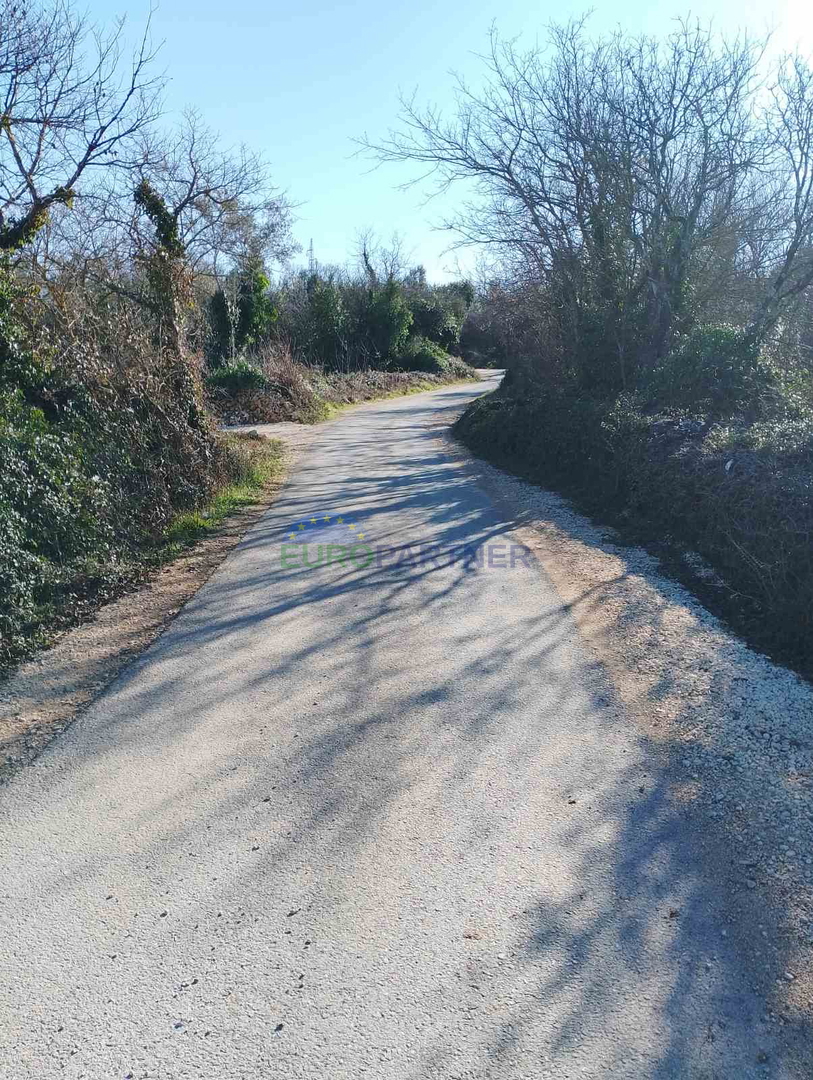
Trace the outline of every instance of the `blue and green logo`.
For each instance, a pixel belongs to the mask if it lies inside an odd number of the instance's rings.
[[[374,551],[362,526],[344,514],[323,514],[308,517],[291,525],[281,546],[281,564],[283,568],[312,568],[324,565],[335,564],[351,568],[362,569],[370,565],[374,557]]]

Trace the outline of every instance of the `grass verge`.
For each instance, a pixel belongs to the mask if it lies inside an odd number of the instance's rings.
[[[237,476],[224,487],[217,491],[203,507],[179,514],[166,531],[163,543],[155,553],[154,560],[163,564],[214,530],[239,509],[253,504],[271,484],[280,481],[283,470],[283,445],[280,440],[264,439],[260,436],[231,434],[223,437],[235,453]]]

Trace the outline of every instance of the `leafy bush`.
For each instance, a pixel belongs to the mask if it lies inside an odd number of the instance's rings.
[[[205,502],[228,470],[228,461],[203,408],[200,378],[194,362],[156,349],[149,329],[131,309],[73,294],[67,297],[68,316],[59,329],[61,349],[58,363],[21,314],[30,307],[30,298],[0,267],[0,591],[0,668],[35,644],[42,628],[90,610],[99,599],[120,587],[144,554],[158,543],[175,515]]]
[[[222,390],[230,394],[251,391],[261,391],[267,387],[268,381],[263,370],[243,358],[232,363],[223,364],[217,368],[206,377],[206,386],[213,390]]]
[[[813,416],[803,417],[776,417],[749,424],[732,424],[713,427],[705,443],[709,449],[724,454],[730,454],[740,450],[754,451],[763,455],[775,455],[787,461],[795,460],[802,461],[813,460]]]
[[[400,355],[406,344],[412,323],[412,316],[402,291],[397,282],[389,282],[385,285],[371,290],[366,313],[366,325],[360,326],[360,335],[369,337],[373,345],[375,353],[381,361],[389,361]]]
[[[420,268],[398,276],[390,265],[377,269],[368,262],[364,275],[355,275],[337,268],[300,273],[282,280],[270,298],[278,317],[268,338],[268,344],[287,345],[303,363],[321,367],[327,371],[385,370],[392,368],[412,337],[423,338],[441,346],[444,352],[459,353],[460,327],[473,298],[473,289],[469,282],[454,282],[440,286],[429,286]]]
[[[446,374],[454,379],[469,380],[476,380],[480,377],[477,370],[460,357],[454,356],[448,356],[447,361]]]
[[[440,346],[425,338],[416,337],[410,339],[402,350],[397,360],[397,366],[400,370],[425,372],[438,375],[448,373],[450,357]]]
[[[721,417],[754,412],[778,386],[778,373],[745,331],[731,326],[703,326],[688,334],[642,382],[643,391],[650,395],[653,405]]]
[[[305,318],[305,324],[300,330],[299,348],[314,362],[331,369],[340,365],[346,353],[351,324],[342,292],[332,280],[326,280],[311,274],[306,287],[308,303]]]
[[[460,335],[460,321],[437,300],[419,296],[410,299],[409,306],[413,320],[411,330],[416,337],[423,338],[438,345],[446,352],[457,346]]]

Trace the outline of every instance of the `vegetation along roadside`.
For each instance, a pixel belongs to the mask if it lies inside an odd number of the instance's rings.
[[[698,573],[727,616],[761,647],[813,676],[813,70],[802,54],[769,56],[762,42],[744,36],[728,41],[687,18],[661,39],[621,31],[595,36],[587,19],[549,28],[547,40],[529,49],[493,34],[484,89],[461,92],[457,115],[443,115],[408,98],[400,127],[371,151],[380,161],[415,162],[445,183],[473,182],[482,198],[462,210],[454,225],[469,241],[487,244],[499,257],[467,332],[481,355],[507,368],[505,383],[493,397],[473,403],[456,430],[474,451],[573,498],[588,511],[632,530]]]
[[[293,267],[292,208],[274,187],[264,160],[246,147],[225,148],[191,108],[176,124],[164,118],[164,85],[148,28],[129,56],[122,21],[108,29],[90,24],[71,4],[24,5],[0,0],[0,478],[0,674],[132,584],[264,491],[280,469],[279,446],[219,432],[224,423],[290,420],[311,424],[345,404],[475,377],[462,357],[461,333],[475,296],[469,281],[431,285],[421,267],[410,266],[397,241],[386,249],[370,235],[363,236],[352,267],[321,266],[312,255],[307,269]]]

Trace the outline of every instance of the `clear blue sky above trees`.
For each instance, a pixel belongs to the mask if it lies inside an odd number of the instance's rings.
[[[294,4],[271,0],[239,0],[231,5],[213,0],[164,0],[153,14],[153,39],[164,42],[160,62],[170,76],[166,102],[172,111],[192,104],[227,143],[244,142],[270,159],[277,182],[299,206],[295,233],[304,250],[312,237],[319,262],[344,262],[353,252],[358,231],[372,228],[384,241],[395,231],[403,236],[415,262],[422,262],[433,280],[454,277],[456,257],[464,270],[474,265],[472,253],[444,254],[452,238],[432,228],[457,196],[452,192],[425,204],[426,186],[403,192],[397,187],[415,173],[391,166],[371,171],[370,161],[355,155],[354,138],[366,133],[377,138],[396,122],[399,90],[442,105],[451,100],[453,70],[475,83],[482,69],[475,54],[484,49],[492,20],[504,37],[520,34],[530,42],[543,33],[546,22],[583,14],[590,5],[570,0],[549,4],[520,0],[412,0],[407,4],[303,0]],[[775,27],[774,48],[788,48],[800,41],[804,50],[813,52],[813,17],[808,0],[748,0],[696,0],[692,3],[600,0],[592,5],[595,30],[622,27],[654,33],[666,32],[673,17],[688,12],[728,33],[744,27],[758,34]],[[90,0],[90,17],[103,21],[126,9],[132,33],[147,14],[147,5]]]

